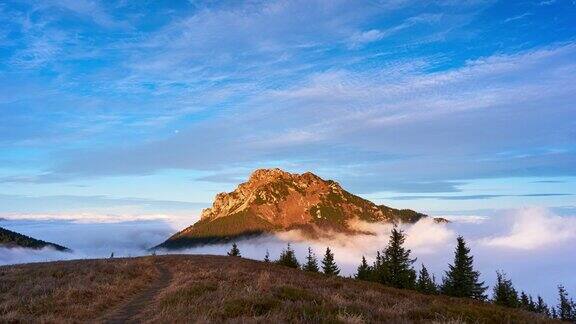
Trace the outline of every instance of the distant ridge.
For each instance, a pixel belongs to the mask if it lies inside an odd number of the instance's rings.
[[[6,247],[10,248],[19,247],[33,249],[40,249],[48,247],[59,251],[68,252],[72,252],[69,248],[53,243],[40,240],[0,227],[0,247]]]
[[[355,234],[360,233],[349,225],[349,221],[356,220],[367,222],[404,223],[413,223],[428,216],[409,209],[396,209],[383,205],[379,205],[343,190],[337,182],[323,179],[312,173],[295,174],[277,169],[260,169],[253,172],[247,182],[241,183],[233,192],[216,194],[212,207],[203,210],[199,221],[177,233],[155,248],[175,249],[201,245],[221,243],[295,229],[299,229],[306,235],[313,238],[327,231]],[[437,222],[448,222],[443,219],[436,219]]]

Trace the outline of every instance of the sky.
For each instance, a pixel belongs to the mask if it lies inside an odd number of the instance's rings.
[[[29,234],[43,234],[32,229],[74,224],[145,224],[159,222],[168,234],[194,222],[218,192],[231,191],[256,168],[279,167],[292,172],[311,171],[327,179],[337,180],[345,189],[380,204],[413,209],[436,216],[503,217],[534,208],[541,214],[568,219],[576,215],[576,6],[575,0],[455,1],[376,0],[167,1],[96,0],[8,1],[0,3],[0,215],[14,228]],[[531,233],[531,226],[515,228],[512,221],[508,237],[521,230]]]
[[[379,203],[417,209],[428,213],[495,208],[516,208],[529,205],[563,208],[575,206],[576,182],[576,38],[576,4],[572,1],[431,1],[426,4],[411,0],[377,1],[117,1],[58,0],[54,1],[4,1],[0,8],[0,183],[0,213],[7,215],[27,213],[76,213],[80,204],[86,212],[125,215],[167,213],[167,207],[187,213],[192,205],[207,206],[218,191],[230,191],[258,167],[280,167],[293,172],[311,171],[339,182],[347,189]]]

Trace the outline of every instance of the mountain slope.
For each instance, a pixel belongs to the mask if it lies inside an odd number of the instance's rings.
[[[47,247],[60,251],[72,251],[64,246],[40,240],[12,231],[0,227],[0,247],[10,247],[8,248],[17,247],[36,249],[39,249]]]
[[[220,243],[261,234],[298,229],[310,237],[316,237],[327,231],[345,232],[353,234],[359,232],[350,225],[350,221],[355,220],[367,222],[413,223],[428,215],[409,210],[400,210],[376,204],[343,190],[337,182],[323,179],[309,172],[302,174],[293,174],[277,169],[261,169],[253,172],[248,181],[241,184],[232,192],[217,194],[212,207],[204,210],[199,221],[172,236],[158,247],[163,248],[178,248],[215,243]]]
[[[45,322],[56,323],[81,322],[101,322],[116,311],[131,305],[152,287],[156,287],[151,298],[142,300],[143,307],[134,307],[129,322],[166,323],[420,323],[554,323],[535,314],[466,299],[421,294],[408,290],[400,290],[373,283],[306,272],[273,264],[233,257],[202,255],[168,255],[121,259],[79,260],[0,267],[2,278],[2,297],[0,301],[0,322],[15,323]],[[168,282],[164,286],[162,273],[163,269],[169,271]]]

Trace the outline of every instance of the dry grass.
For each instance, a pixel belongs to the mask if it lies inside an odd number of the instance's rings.
[[[128,296],[141,289],[156,276],[154,261],[172,272],[171,284],[145,307],[138,319],[143,322],[172,323],[211,323],[215,322],[238,323],[371,323],[382,322],[405,323],[425,322],[448,323],[543,323],[548,321],[529,313],[508,309],[474,301],[440,296],[428,296],[409,291],[390,288],[372,283],[308,273],[272,264],[231,257],[213,256],[179,256],[173,255],[122,260],[76,261],[0,268],[0,321],[37,321],[60,322],[64,319],[75,321],[99,318],[108,308],[119,304]]]
[[[168,256],[161,259],[174,272],[171,285],[159,295],[157,303],[146,311],[141,318],[151,322],[188,322],[277,323],[294,322],[317,323],[363,323],[386,322],[402,323],[423,322],[452,323],[534,323],[547,321],[532,314],[473,301],[437,296],[428,296],[409,291],[394,289],[375,284],[342,278],[327,277],[321,274],[312,274],[272,264],[230,257],[206,256]]]
[[[90,260],[45,263],[0,267],[0,322],[50,322],[54,323],[71,322],[77,322],[95,318],[147,286],[158,274],[151,258],[130,259]]]

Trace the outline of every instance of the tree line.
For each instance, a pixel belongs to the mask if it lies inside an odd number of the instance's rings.
[[[558,286],[558,306],[548,306],[541,296],[533,297],[523,291],[519,293],[504,272],[496,271],[496,280],[490,301],[486,293],[488,289],[484,282],[480,280],[480,272],[474,269],[474,259],[462,235],[458,237],[453,261],[445,272],[441,283],[437,283],[436,278],[430,274],[423,263],[418,273],[413,266],[417,259],[411,257],[411,250],[404,247],[406,236],[402,230],[394,228],[391,233],[389,243],[385,249],[376,253],[376,257],[373,263],[369,264],[363,255],[355,275],[355,279],[374,282],[397,288],[414,290],[427,294],[441,294],[456,297],[470,298],[483,301],[488,301],[501,306],[521,309],[539,314],[546,317],[576,322],[576,302],[570,298],[566,290],[562,285]],[[305,263],[300,264],[289,242],[276,261],[271,261],[267,249],[264,261],[312,272],[321,272],[330,276],[339,276],[340,270],[334,259],[334,254],[328,246],[319,265],[317,257],[309,247]],[[240,257],[240,251],[234,242],[228,255]]]

